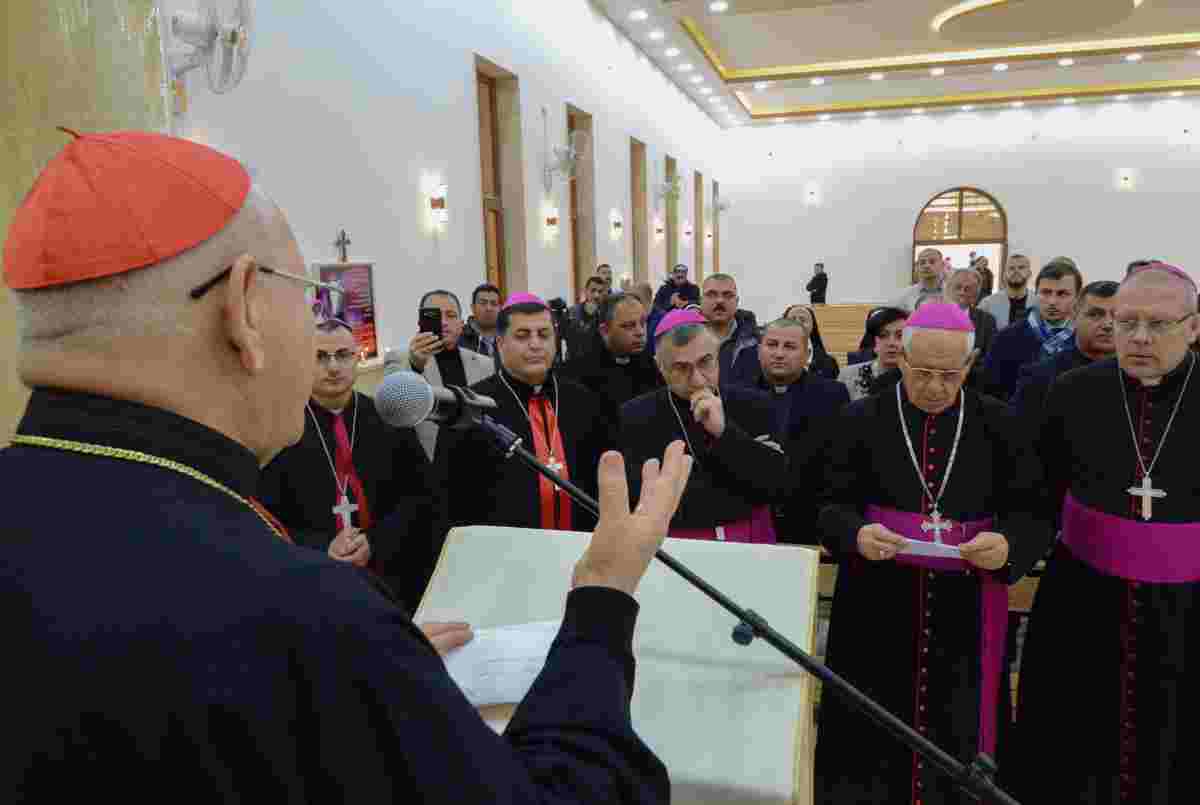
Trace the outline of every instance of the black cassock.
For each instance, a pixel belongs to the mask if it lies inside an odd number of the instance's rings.
[[[443,662],[406,614],[379,595],[357,569],[279,538],[243,498],[253,498],[259,473],[257,459],[247,448],[200,424],[163,410],[94,396],[37,391],[18,433],[139,452],[198,470],[227,491],[164,466],[21,444],[0,451],[0,505],[6,513],[0,557],[0,623],[5,639],[5,682],[11,687],[0,728],[5,755],[0,767],[0,802],[69,802],[84,784],[92,792],[121,792],[123,801],[178,801],[245,803],[667,803],[667,771],[632,730],[629,707],[634,673],[632,638],[639,605],[619,591],[585,587],[567,594],[564,622],[545,666],[502,737],[490,730],[447,674]]]
[[[395,429],[382,421],[369,397],[356,393],[341,415],[348,435],[353,436],[353,459],[374,523],[366,533],[372,549],[371,566],[380,573],[409,611],[414,611],[431,574],[444,537],[445,529],[439,491],[431,476],[431,466],[412,429]],[[281,452],[264,470],[259,485],[259,499],[283,523],[296,543],[325,553],[338,531],[333,510],[338,495],[329,458],[336,460],[337,444],[332,413],[312,401],[305,415],[305,431],[300,442]],[[361,528],[360,511],[351,514],[353,525]],[[353,488],[347,486],[347,498],[357,505]]]
[[[978,750],[980,685],[980,581],[973,573],[928,571],[889,562],[869,563],[857,554],[857,536],[868,504],[909,512],[930,512],[900,428],[894,388],[848,405],[834,426],[830,447],[815,460],[827,460],[818,522],[823,544],[838,557],[839,567],[827,654],[828,666],[911,726],[919,713],[925,736],[964,762],[972,761]],[[1009,567],[999,571],[1010,583],[1025,574],[1046,551],[1052,530],[1043,518],[1041,470],[1013,412],[999,401],[967,391],[961,441],[940,510],[955,522],[996,518],[992,530],[1005,535],[1010,543]],[[816,758],[816,801],[826,803],[967,803],[947,777],[919,761],[913,753],[826,688],[821,701]],[[955,436],[959,405],[932,417],[909,403],[904,395],[904,410],[911,438],[935,497],[941,485]],[[1011,703],[1007,673],[1002,673],[996,715],[1000,763],[1011,722]],[[809,475],[819,480],[823,468],[814,464]]]
[[[436,460],[440,477],[446,478],[445,495],[450,525],[496,525],[542,529],[539,477],[517,459],[506,459],[487,434],[477,429],[454,431],[442,427],[439,432]],[[560,374],[555,385],[552,372],[541,389],[556,412],[570,480],[594,498],[597,493],[597,472],[600,455],[615,447],[615,437],[607,405],[597,396],[576,382]],[[535,389],[504,371],[471,386],[473,390],[496,401],[499,409],[487,413],[521,437],[523,448],[535,453],[527,405]],[[567,500],[571,508],[571,530],[588,531],[594,527],[596,518]]]
[[[1193,630],[1200,628],[1200,583],[1146,584],[1097,572],[1060,542],[1039,585],[1022,660],[1018,722],[1022,757],[1008,769],[1027,802],[1084,802],[1095,805],[1123,802],[1163,805],[1200,802],[1195,750],[1200,737],[1200,641]],[[1140,520],[1141,504],[1125,491],[1141,479],[1128,416],[1132,418],[1148,466],[1181,393],[1192,356],[1158,386],[1148,389],[1125,379],[1111,359],[1062,375],[1049,392],[1039,446],[1056,503],[1066,489],[1083,505],[1117,517]],[[1153,502],[1151,523],[1200,523],[1200,371],[1196,371],[1151,477],[1168,495]],[[1123,392],[1129,402],[1129,416],[1120,400]]]
[[[661,459],[671,441],[686,440],[696,461],[680,504],[671,524],[676,529],[701,529],[751,518],[754,508],[780,501],[790,488],[788,460],[783,451],[763,443],[767,439],[778,439],[777,416],[769,396],[755,389],[725,385],[720,390],[726,426],[720,439],[713,439],[692,416],[690,402],[676,398],[667,386],[627,402],[621,409],[620,438],[633,504],[640,498],[643,463],[652,458]]]

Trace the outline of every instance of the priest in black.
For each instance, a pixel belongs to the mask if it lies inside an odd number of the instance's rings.
[[[1189,346],[1197,341],[1196,285],[1178,268],[1155,264],[1137,269],[1119,291],[1115,310],[1117,359],[1099,361],[1061,377],[1049,392],[1039,446],[1063,533],[1038,588],[1022,660],[1018,706],[1019,762],[1007,768],[1025,802],[1086,802],[1090,805],[1173,805],[1200,801],[1194,749],[1200,739],[1200,642],[1200,482],[1195,447],[1200,441],[1200,372]]]
[[[813,454],[821,449],[842,408],[850,403],[849,391],[842,383],[816,375],[809,366],[810,346],[808,331],[802,322],[794,319],[782,318],[766,325],[758,347],[759,374],[755,387],[769,396],[776,413],[778,442],[785,447],[793,473],[793,487],[791,493],[772,507],[779,541],[794,544],[815,544],[818,540],[815,532],[816,518],[815,496],[817,488],[813,477],[795,470],[809,467]]]
[[[1013,414],[1002,402],[962,389],[973,347],[970,320],[956,305],[926,303],[909,319],[901,365],[904,380],[886,393],[856,401],[845,409],[829,450],[809,474],[823,478],[819,522],[822,541],[839,562],[827,656],[829,667],[962,762],[985,752],[1003,764],[1012,711],[1006,665],[1007,585],[1023,576],[1047,550],[1052,532],[1040,506],[1041,470]],[[840,805],[854,803],[967,803],[953,782],[828,690],[821,702],[816,755],[816,801]],[[956,545],[961,556],[918,556],[913,549],[944,550]]]
[[[496,401],[499,407],[489,415],[522,438],[524,446],[540,458],[543,463],[594,497],[597,490],[597,467],[601,455],[616,444],[611,417],[603,400],[554,368],[555,334],[550,311],[544,302],[531,294],[516,294],[507,301],[498,318],[497,343],[501,366],[499,373],[472,386],[473,390]],[[442,428],[438,442],[439,476],[446,478],[447,512],[451,525],[496,525],[555,530],[591,530],[596,518],[572,502],[566,493],[515,460],[508,460],[487,434],[478,430],[450,431]]]
[[[263,470],[258,497],[287,528],[295,543],[327,553],[331,558],[368,568],[382,576],[409,611],[414,611],[430,577],[445,533],[439,490],[430,484],[430,465],[413,429],[397,429],[382,422],[371,399],[353,390],[360,352],[349,326],[339,320],[326,320],[317,325],[315,375],[312,395],[305,408],[305,432],[299,443],[285,450]]]
[[[600,303],[597,316],[598,326],[595,336],[596,343],[581,356],[570,360],[564,368],[564,375],[574,378],[603,400],[609,410],[610,418],[615,422],[622,404],[660,386],[661,379],[653,359],[646,348],[647,338],[647,312],[642,302],[631,294],[620,292],[610,295]]]
[[[621,409],[619,439],[628,470],[632,498],[636,498],[641,485],[640,472],[633,469],[674,441],[683,438],[696,464],[671,529],[671,536],[735,542],[773,543],[777,541],[769,505],[782,500],[790,489],[787,459],[778,442],[776,414],[767,395],[755,389],[719,384],[718,341],[698,311],[680,310],[667,314],[656,330],[656,359],[668,386],[628,402]]]
[[[544,667],[502,736],[492,732],[448,675],[433,643],[353,566],[289,542],[286,532],[255,499],[259,468],[302,436],[315,345],[305,262],[284,218],[237,161],[195,143],[150,133],[78,135],[51,161],[16,212],[6,242],[4,275],[17,307],[20,378],[35,390],[12,445],[0,451],[0,504],[5,512],[0,591],[8,699],[1,724],[0,802],[69,802],[83,787],[130,801],[428,803],[668,803],[668,772],[631,728],[632,638],[639,606],[632,597],[678,501],[689,464],[678,444],[651,473],[642,507],[630,515],[620,456],[606,456],[602,522],[575,570],[562,624]],[[460,629],[433,637],[443,651],[470,638]]]

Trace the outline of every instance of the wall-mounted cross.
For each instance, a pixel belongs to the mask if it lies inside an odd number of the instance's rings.
[[[340,262],[344,263],[348,262],[348,247],[352,242],[343,228],[339,234],[337,239],[333,244],[339,249],[340,255]]]

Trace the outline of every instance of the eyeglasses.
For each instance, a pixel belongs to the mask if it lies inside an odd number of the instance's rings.
[[[1177,320],[1159,320],[1119,319],[1114,322],[1118,332],[1126,336],[1133,336],[1139,331],[1144,323],[1147,334],[1152,338],[1158,338],[1167,335],[1176,327],[1191,318],[1196,313],[1190,313]]]
[[[950,370],[939,370],[923,368],[910,367],[910,376],[915,384],[923,386],[930,384],[939,379],[943,385],[953,385],[962,381],[966,372],[965,368]]]
[[[359,357],[359,352],[346,349],[341,349],[332,354],[323,350],[317,350],[316,355],[317,363],[323,366],[327,366],[333,363],[343,366],[349,365],[355,362]]]
[[[703,375],[710,372],[717,366],[717,360],[715,354],[708,354],[701,358],[697,363],[693,364],[682,362],[674,363],[667,367],[667,373],[671,381],[682,383],[690,379],[697,368]]]
[[[1099,308],[1094,308],[1088,310],[1082,314],[1082,317],[1087,320],[1093,322],[1099,322],[1107,319],[1111,319],[1113,314],[1110,310]]]
[[[307,277],[277,270],[260,264],[254,267],[261,272],[285,278],[316,289],[328,291],[333,299],[339,298],[343,292],[338,286],[313,280]],[[193,300],[199,300],[218,284],[228,278],[233,270],[233,266],[229,266],[208,281],[192,289],[189,294]]]

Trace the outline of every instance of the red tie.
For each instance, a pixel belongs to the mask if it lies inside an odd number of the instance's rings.
[[[354,466],[350,441],[342,415],[334,415],[334,432],[336,443],[336,457],[335,462],[337,478],[338,496],[335,502],[335,506],[341,503],[341,484],[345,481],[347,489],[352,491],[354,500],[358,505],[359,527],[364,530],[369,530],[372,524],[372,520],[363,487]],[[352,521],[346,525],[353,525]]]

